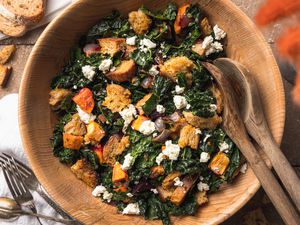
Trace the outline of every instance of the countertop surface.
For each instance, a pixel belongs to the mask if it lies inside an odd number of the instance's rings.
[[[273,225],[282,225],[284,224],[262,189],[260,189],[254,197],[238,212],[224,223],[222,225],[262,225],[266,224]],[[286,96],[286,122],[284,134],[281,146],[282,151],[283,151],[296,171],[300,176],[300,156],[299,152],[300,148],[300,108],[295,107],[292,102],[290,94],[292,87],[290,83],[283,79]],[[13,68],[13,72],[6,87],[2,89],[0,87],[0,98],[10,93],[17,93],[19,88],[23,70],[27,59],[37,39],[44,29],[44,27],[28,32],[25,36],[18,38],[11,38],[6,40],[0,41],[0,45],[13,44],[17,45],[17,51],[10,63]],[[266,39],[270,44],[276,56],[276,50],[273,41],[284,28],[286,24],[291,24],[296,19],[292,17],[292,20],[286,21],[282,21],[262,30]],[[252,19],[257,9],[264,1],[262,0],[231,0]]]

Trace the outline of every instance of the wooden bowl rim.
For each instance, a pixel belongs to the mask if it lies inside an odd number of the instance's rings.
[[[79,7],[89,0],[79,0],[73,3],[64,9],[62,13],[53,20],[45,29],[37,41],[27,61],[21,81],[19,92],[19,115],[18,113],[19,124],[26,124],[26,110],[21,110],[26,108],[26,98],[28,91],[29,77],[34,67],[32,63],[36,59],[40,44],[42,44],[50,31],[55,29],[60,20],[66,16],[72,11]],[[218,224],[223,222],[243,207],[254,195],[260,187],[260,183],[255,179],[244,194],[233,204],[231,208],[215,216],[213,221],[207,224]],[[20,126],[19,128],[24,149],[30,164],[36,176],[50,196],[55,195],[55,191],[47,191],[51,185],[46,182],[47,178],[43,174],[43,173],[36,168],[36,160],[32,157],[32,153],[30,147],[31,146],[28,126]],[[273,75],[275,77],[279,78],[277,85],[278,85],[278,97],[281,103],[281,117],[278,119],[280,123],[279,126],[281,130],[278,133],[277,140],[276,138],[277,143],[281,143],[284,128],[286,111],[285,108],[285,97],[281,75],[271,49],[266,43],[264,43],[270,55],[269,62],[274,61],[272,63],[275,69]],[[243,12],[231,1],[224,1],[224,4],[234,13],[235,13],[244,20],[243,22],[247,24],[250,31],[254,31],[259,39],[263,42],[265,42],[264,37],[247,15]],[[68,212],[68,209],[64,209]]]

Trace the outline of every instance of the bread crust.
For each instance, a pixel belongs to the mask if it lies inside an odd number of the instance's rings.
[[[110,72],[106,74],[106,77],[111,80],[117,82],[131,81],[131,80],[135,75],[136,71],[136,67],[135,62],[131,59],[129,60],[123,60],[119,66],[113,71],[110,71]]]
[[[24,35],[27,30],[27,29],[26,25],[22,24],[15,23],[11,21],[4,17],[5,16],[0,15],[0,32],[1,32],[6,35],[14,37],[18,37]]]

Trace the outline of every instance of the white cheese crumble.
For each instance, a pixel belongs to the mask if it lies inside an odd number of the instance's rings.
[[[224,140],[223,142],[218,145],[220,146],[218,146],[221,152],[225,151],[226,153],[226,150],[229,150],[229,146]]]
[[[164,159],[164,155],[165,154],[161,153],[156,157],[156,162],[159,166],[161,163]]]
[[[156,48],[156,43],[152,42],[150,39],[144,38],[140,41],[140,45],[147,48],[151,49],[152,48]]]
[[[215,112],[217,109],[217,105],[215,104],[210,104],[210,109],[208,109],[212,112]]]
[[[174,103],[177,109],[181,109],[186,107],[187,105],[187,101],[185,97],[179,95],[175,95],[173,98]]]
[[[126,44],[131,45],[135,45],[136,43],[136,38],[138,37],[134,36],[131,36],[133,37],[126,38]]]
[[[213,30],[215,37],[216,40],[220,40],[226,37],[226,32],[220,28],[219,29],[218,25],[215,25],[213,28]]]
[[[209,189],[209,185],[200,181],[197,185],[197,187],[200,192],[204,191],[208,191]]]
[[[210,154],[206,152],[202,152],[200,156],[200,161],[201,163],[205,163],[209,161],[208,160],[210,159]]]
[[[211,135],[210,134],[206,134],[206,135],[203,140],[203,144],[204,143],[208,140],[207,139],[211,137]]]
[[[130,104],[129,106],[128,104],[128,107],[124,109],[120,112],[119,113],[122,118],[124,121],[124,125],[122,130],[124,134],[126,131],[126,130],[131,122],[132,122],[137,115],[137,113],[136,109],[134,105]]]
[[[177,178],[174,178],[173,182],[174,180],[174,186],[178,186],[182,187],[183,186],[183,182],[181,181],[179,177],[175,177]]]
[[[102,200],[107,200],[108,203],[112,201],[111,200],[113,196],[113,194],[108,192],[109,191],[105,191],[103,194],[102,198],[104,199]]]
[[[178,86],[180,85],[176,85],[175,88],[175,93],[178,94],[182,94],[184,92],[185,88],[183,87]]]
[[[126,195],[131,198],[133,197],[133,194],[131,193],[127,193]]]
[[[125,170],[126,171],[131,168],[134,158],[132,157],[130,153],[127,153],[129,154],[125,155],[123,164],[121,166],[122,170]]]
[[[195,133],[198,134],[202,134],[201,130],[198,128],[197,127]]]
[[[210,47],[214,40],[212,36],[210,35],[211,36],[206,36],[203,41],[202,46],[203,49],[208,49]]]
[[[95,120],[96,118],[96,116],[90,113],[91,114],[84,112],[77,104],[76,108],[81,121],[82,121],[86,124],[89,124],[90,122]]]
[[[92,190],[92,195],[95,197],[100,197],[102,193],[103,194],[106,190],[106,189],[107,188],[102,185],[98,185],[98,187],[97,185],[93,191]]]
[[[165,144],[166,148],[161,152],[171,160],[174,161],[172,160],[177,160],[177,159],[179,155],[180,149],[179,145],[175,144],[172,144],[172,141],[170,140],[166,141]]]
[[[199,177],[200,181],[204,180],[204,178],[205,177],[201,176]]]
[[[140,214],[140,211],[138,203],[131,203],[127,205],[124,209],[122,213],[123,214],[136,215]]]
[[[158,65],[152,65],[148,72],[150,72],[148,73],[152,76],[155,76],[159,74]]]
[[[187,104],[186,109],[190,109],[191,107],[191,105],[189,104]]]
[[[217,53],[223,51],[223,46],[220,42],[214,41],[216,42],[213,42],[210,46],[205,52],[206,56],[211,55],[209,54]]]
[[[158,190],[156,188],[149,190],[155,194],[158,194]]]
[[[82,72],[84,76],[85,77],[89,80],[92,81],[94,77],[95,73],[95,67],[88,65],[86,65],[82,67]]]
[[[244,174],[245,173],[246,173],[248,167],[247,163],[244,163],[240,169],[240,172]]]
[[[147,121],[142,122],[141,126],[140,124],[139,130],[142,134],[147,135],[148,135],[152,134],[155,130],[155,123],[150,120],[145,120]]]
[[[154,134],[152,135],[154,138],[158,136],[158,133],[154,132],[156,133],[152,133]]]
[[[166,109],[165,108],[163,105],[159,105],[159,103],[156,107],[156,111],[159,113],[164,113]]]
[[[112,64],[113,63],[111,59],[104,59],[99,66],[99,70],[103,72],[104,73],[108,72],[110,68],[110,67]]]

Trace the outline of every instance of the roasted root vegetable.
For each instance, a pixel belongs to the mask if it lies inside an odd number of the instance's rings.
[[[84,137],[85,142],[88,143],[93,143],[101,141],[101,139],[105,136],[105,132],[101,126],[97,122],[93,121],[87,125],[87,132]]]
[[[145,116],[139,115],[136,120],[134,120],[131,126],[132,128],[133,129],[137,131],[139,131],[140,127],[144,121],[150,120],[151,119]]]
[[[220,152],[216,154],[211,161],[208,166],[215,174],[219,175],[223,175],[227,168],[230,162],[230,161],[226,154],[222,152]]]
[[[129,18],[128,20],[133,29],[136,34],[141,35],[146,33],[149,29],[152,22],[152,21],[143,11],[139,10],[137,11],[133,11],[129,13]]]
[[[180,177],[181,175],[181,173],[176,171],[172,172],[165,177],[162,183],[162,187],[165,189],[169,189],[174,183],[174,179],[177,177]]]
[[[102,39],[98,39],[98,41],[100,48],[100,53],[105,54],[107,54],[111,56],[114,56],[116,53],[125,49],[125,39],[123,38],[100,38]]]
[[[146,95],[141,99],[137,102],[136,107],[138,111],[139,114],[142,115],[144,114],[143,108],[142,107],[149,99],[152,95],[152,93],[150,93]]]
[[[72,117],[71,121],[68,122],[64,127],[64,133],[70,134],[78,136],[81,136],[86,134],[86,125],[81,121],[79,116],[78,114],[74,114]]]
[[[78,179],[80,179],[89,186],[91,187],[95,187],[97,183],[97,174],[95,170],[93,170],[89,162],[85,159],[80,159],[82,160],[78,160],[71,168],[71,171],[75,174]]]
[[[101,145],[95,145],[93,148],[93,150],[97,156],[100,164],[104,164],[103,148]]]
[[[135,62],[131,59],[127,60],[123,60],[119,66],[114,70],[106,74],[106,77],[111,80],[116,82],[120,82],[129,81],[135,76],[136,71],[136,67]]]
[[[121,184],[117,187],[113,189],[115,192],[124,192],[122,193],[127,192],[128,189],[126,185],[126,184],[123,183]]]
[[[73,100],[83,111],[87,113],[91,113],[94,108],[95,103],[94,102],[93,95],[92,91],[88,88],[84,88],[80,90],[78,94],[73,97]]]
[[[179,144],[180,148],[183,148],[187,146],[191,147],[193,149],[197,149],[200,139],[200,135],[196,133],[196,128],[190,125],[187,125],[183,127],[180,132],[180,137],[178,142],[178,146]]]
[[[72,149],[75,150],[79,150],[81,147],[83,143],[83,136],[76,136],[71,134],[65,133],[63,135],[63,144],[64,148]]]
[[[72,92],[70,90],[57,88],[50,91],[49,96],[50,94],[49,103],[52,107],[55,110],[59,108],[61,103],[64,99],[72,94]],[[0,69],[1,71],[1,67],[0,65]]]
[[[161,166],[155,166],[151,168],[151,173],[150,178],[157,178],[159,176],[163,175],[165,172],[164,168]]]
[[[126,181],[128,180],[128,176],[126,172],[122,170],[121,165],[119,162],[116,162],[113,168],[112,179],[112,180],[114,183],[119,182]]]
[[[186,196],[193,186],[197,179],[198,178],[187,176],[182,180],[183,184],[184,185],[180,186],[176,187],[176,188],[172,194],[170,198],[170,201],[177,206],[178,206],[182,203]]]
[[[107,95],[105,98],[105,99],[102,104],[104,106],[111,110],[114,114],[116,112],[120,112],[120,111],[131,103],[131,92],[123,87],[119,85],[115,84],[108,84],[106,88]]]
[[[180,34],[182,30],[182,29],[187,27],[190,21],[191,20],[187,17],[186,12],[187,8],[191,5],[189,4],[185,4],[181,6],[180,6],[178,10],[176,18],[174,24],[174,29],[176,33],[176,34]]]

